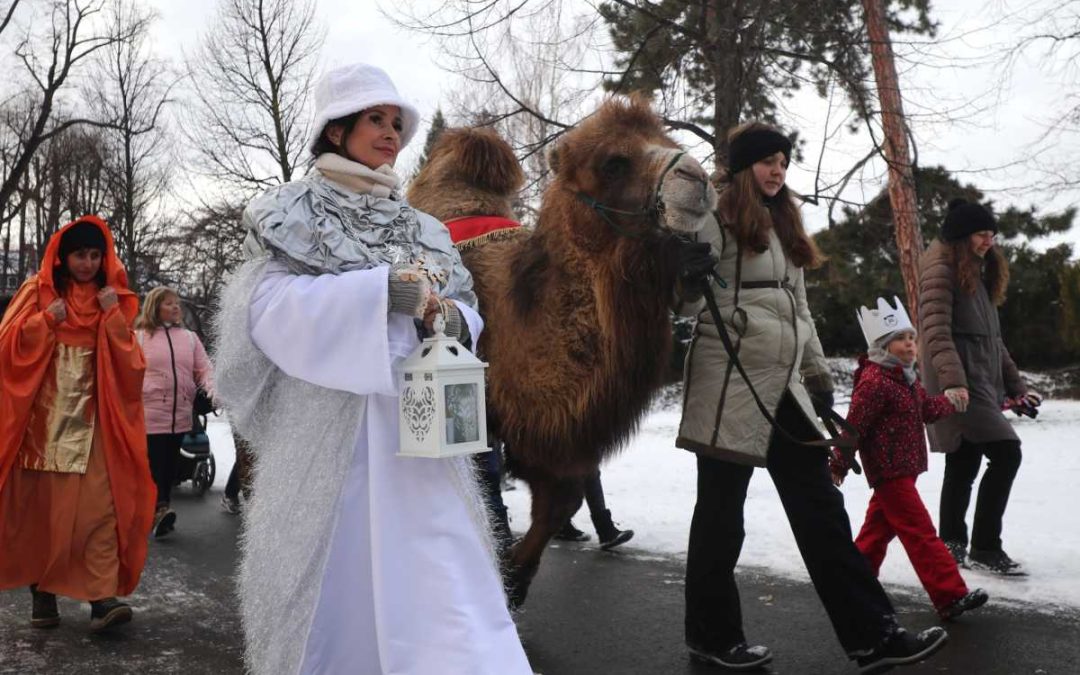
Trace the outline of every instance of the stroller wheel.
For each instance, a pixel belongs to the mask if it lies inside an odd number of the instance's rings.
[[[214,457],[212,453],[208,457],[207,461],[209,469],[208,484],[208,488],[213,485],[216,478],[216,462]]]
[[[208,461],[204,460],[196,466],[192,480],[193,485],[195,489],[200,496],[204,495],[211,485],[212,481],[211,469]]]

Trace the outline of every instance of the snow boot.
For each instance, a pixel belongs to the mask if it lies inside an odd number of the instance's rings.
[[[37,584],[30,586],[32,597],[32,609],[31,626],[35,628],[53,628],[59,625],[60,619],[56,598],[54,594],[37,590]]]
[[[938,611],[939,616],[944,620],[950,620],[955,618],[967,611],[976,609],[984,605],[990,596],[980,587],[971,591],[957,600]]]
[[[605,550],[609,550],[622,544],[630,540],[634,535],[633,530],[619,530],[614,524],[612,520],[610,510],[605,509],[597,513],[592,515],[592,520],[599,539],[601,549]]]
[[[133,614],[131,607],[113,597],[90,602],[91,608],[90,632],[96,633],[104,630],[110,626],[123,624],[131,621]]]
[[[943,628],[935,626],[914,635],[902,628],[898,629],[880,646],[867,655],[858,658],[857,662],[862,675],[885,672],[898,665],[910,665],[924,660],[942,647],[947,640],[947,633]]]
[[[572,542],[584,542],[590,540],[591,536],[575,527],[570,519],[553,537],[553,539]]]
[[[965,543],[958,541],[943,541],[945,545],[956,562],[957,566],[964,569],[968,569],[967,562],[967,546]]]
[[[990,572],[1001,576],[1012,577],[1028,576],[1020,563],[1013,560],[1003,551],[985,551],[972,548],[968,556],[968,565],[970,569]]]
[[[760,669],[772,660],[771,652],[767,647],[758,645],[750,647],[747,643],[742,642],[727,650],[718,652],[702,648],[691,644],[687,645],[691,658],[698,661],[719,666],[731,671],[744,671]]]

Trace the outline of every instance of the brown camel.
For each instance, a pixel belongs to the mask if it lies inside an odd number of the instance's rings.
[[[489,364],[487,397],[491,428],[507,443],[509,470],[528,484],[532,494],[531,527],[510,553],[507,585],[512,604],[522,603],[547,542],[581,504],[584,478],[596,470],[601,460],[618,450],[636,429],[661,381],[671,350],[669,311],[678,294],[678,233],[694,233],[706,224],[717,198],[702,167],[665,134],[660,121],[643,99],[615,98],[564,136],[548,158],[554,177],[544,195],[536,228],[497,232],[464,245],[462,256],[473,277],[486,327],[477,346]],[[521,182],[521,170],[509,146],[490,130],[464,129],[445,132],[409,189],[409,203],[447,222],[464,216],[491,215],[510,217],[510,204]]]

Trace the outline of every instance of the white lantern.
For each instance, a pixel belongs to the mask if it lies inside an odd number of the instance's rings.
[[[441,458],[487,451],[485,379],[484,370],[487,366],[456,340],[444,335],[442,316],[438,315],[435,322],[435,336],[424,340],[404,362],[399,374],[399,392],[400,456]]]

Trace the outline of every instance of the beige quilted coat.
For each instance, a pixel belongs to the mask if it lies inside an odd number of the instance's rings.
[[[718,260],[717,273],[728,285],[712,284],[722,318],[733,343],[737,343],[739,358],[762,401],[774,416],[785,390],[790,390],[809,421],[817,422],[807,390],[832,391],[832,382],[806,299],[803,270],[789,263],[774,232],[770,234],[770,248],[763,253],[744,256],[741,273],[742,282],[784,281],[784,288],[742,288],[738,294],[738,304],[746,313],[745,325],[735,315],[736,243],[732,234],[713,222],[697,238],[710,243]],[[741,376],[733,369],[708,308],[702,308],[684,368],[684,393],[682,419],[675,445],[697,453],[742,464],[764,466],[773,428],[760,412]]]

